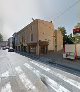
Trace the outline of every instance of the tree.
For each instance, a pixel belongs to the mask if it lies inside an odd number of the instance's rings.
[[[65,36],[67,32],[66,31],[65,27],[58,27],[58,30],[61,31],[62,35]]]
[[[66,32],[67,34],[65,27],[58,27],[58,30],[61,31],[61,32],[63,36],[63,46],[64,44],[65,46],[67,37]]]
[[[80,43],[80,36],[76,36],[75,39],[75,43]]]
[[[76,34],[74,38],[76,40],[73,42],[77,43],[80,43],[80,33]],[[76,28],[80,28],[80,23],[77,23],[77,25],[73,27],[76,29]]]
[[[0,34],[0,42],[3,41],[3,37],[1,33]]]
[[[80,23],[76,23],[78,24],[73,28],[80,28]]]
[[[73,44],[74,42],[74,37],[72,37],[72,33],[68,35],[67,38],[67,43],[69,44]]]

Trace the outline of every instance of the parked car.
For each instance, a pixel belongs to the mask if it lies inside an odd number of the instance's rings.
[[[8,50],[8,52],[14,52],[14,50],[11,46]]]
[[[4,47],[1,49],[6,50],[6,47]]]
[[[9,49],[9,46],[6,46],[6,49]]]

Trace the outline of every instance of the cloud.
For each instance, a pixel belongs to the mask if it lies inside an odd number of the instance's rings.
[[[36,19],[37,18],[46,20],[50,21],[52,20],[57,28],[58,26],[62,25],[65,26],[65,24],[68,30],[71,29],[72,25],[74,25],[76,21],[76,11],[75,7],[71,9],[72,10],[66,13],[62,16],[59,18],[58,18],[54,21],[55,18],[68,7],[73,3],[76,1],[70,0],[59,0],[61,1],[57,0],[5,0],[7,1],[3,0],[0,0],[0,31],[4,34],[4,38],[6,39],[12,35],[12,33],[19,31],[21,29],[32,21],[32,18]],[[77,14],[80,15],[79,9]],[[80,19],[80,16],[79,17]],[[68,26],[69,25],[71,26]]]
[[[0,12],[1,16],[0,14],[1,21],[0,26],[1,24],[3,28],[1,30],[4,35],[4,37],[8,38],[11,34],[12,33],[18,31],[20,30],[18,29],[20,29],[26,25],[31,21],[32,17],[37,18],[39,15],[37,0],[27,0],[29,1],[25,0],[10,0],[4,1],[6,0],[0,0]]]

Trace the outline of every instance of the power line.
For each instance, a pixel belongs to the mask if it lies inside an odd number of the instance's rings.
[[[67,12],[77,4],[80,2],[80,0],[78,0],[70,6],[62,12],[59,14],[61,15],[58,15],[55,19],[54,17],[54,21],[60,17],[66,12]]]

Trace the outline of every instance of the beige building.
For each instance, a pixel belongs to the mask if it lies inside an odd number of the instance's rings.
[[[55,51],[59,51],[63,49],[63,37],[61,31],[55,30]]]
[[[43,54],[45,54],[49,52],[50,51],[55,51],[55,36],[54,27],[52,22],[44,21],[45,20],[35,19],[37,20],[33,20],[33,22],[32,22],[17,33],[17,36],[15,40],[18,41],[16,43],[18,44],[15,45],[16,49],[17,50],[30,52],[28,53],[34,53],[38,55]]]

